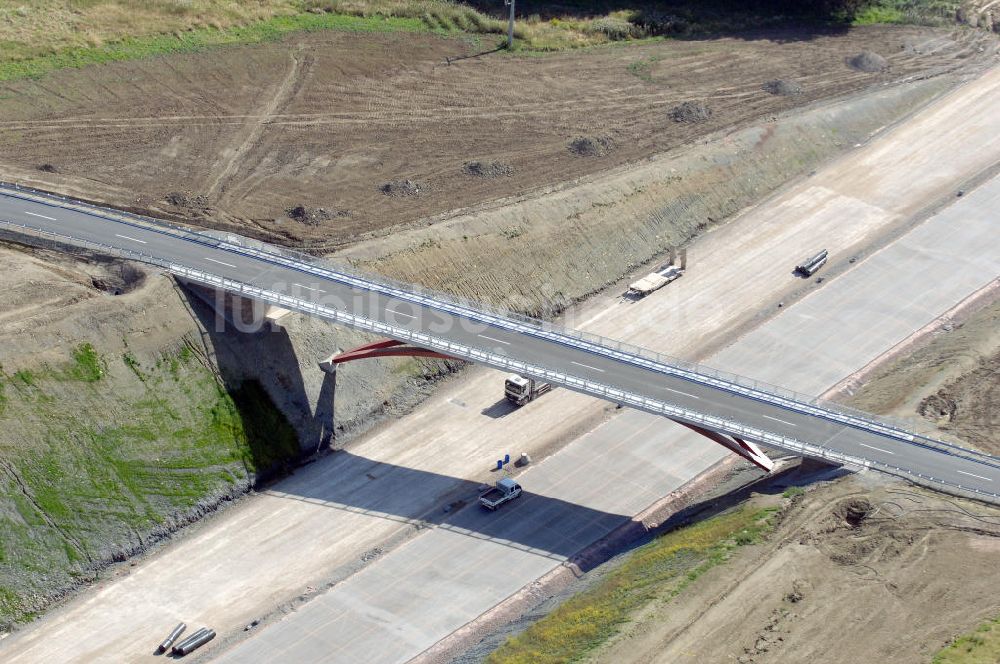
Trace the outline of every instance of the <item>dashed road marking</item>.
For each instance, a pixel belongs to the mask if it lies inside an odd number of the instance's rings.
[[[955,472],[957,472],[962,474],[980,479],[987,481],[993,481],[992,478],[982,476],[967,472],[959,470]]]
[[[220,261],[215,259],[205,257],[207,258],[204,259],[224,266],[226,266],[232,268],[236,268],[236,266],[231,264]]]
[[[57,219],[55,218],[40,214],[34,213],[29,211],[25,211],[24,213],[35,217],[43,218],[49,220],[56,221]]]
[[[766,415],[762,415],[762,417],[775,421],[783,423],[792,426],[797,426],[796,424],[782,419]]]
[[[317,292],[324,293],[327,292],[323,290],[318,288],[315,288],[303,285],[304,284],[293,283],[293,285],[312,291]]]
[[[142,240],[135,238],[123,235],[117,234],[115,234],[116,237],[143,244],[144,244],[148,243],[144,240]]]
[[[595,367],[577,362],[573,361],[571,361],[571,363],[576,365],[582,367],[594,370],[602,373],[606,370]]]
[[[398,311],[394,309],[388,309],[387,307],[386,312],[406,317],[412,319],[417,316],[406,313]]]
[[[511,342],[505,341],[491,337],[486,335],[480,334],[478,336],[482,338],[502,344],[507,345],[511,345]]]
[[[689,393],[673,389],[665,386],[660,386],[665,390],[686,396],[697,399],[700,399],[700,397]]]
[[[863,443],[859,443],[861,446],[881,452],[892,455],[895,453],[884,449],[868,445]]]

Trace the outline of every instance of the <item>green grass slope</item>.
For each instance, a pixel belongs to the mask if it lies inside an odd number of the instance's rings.
[[[229,394],[187,347],[145,366],[128,353],[118,357],[101,357],[89,343],[74,348],[66,364],[0,376],[3,398],[0,413],[0,626],[29,619],[50,601],[80,583],[91,582],[105,565],[141,551],[147,544],[200,515],[222,500],[245,492],[255,473],[279,467],[299,454],[297,435],[256,382],[246,382]]]

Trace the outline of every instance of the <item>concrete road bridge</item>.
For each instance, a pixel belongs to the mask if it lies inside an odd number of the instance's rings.
[[[543,322],[450,296],[364,274],[316,258],[229,234],[195,232],[154,220],[5,184],[0,185],[0,226],[22,235],[44,238],[160,267],[178,278],[385,337],[393,341],[373,348],[453,357],[528,376],[615,403],[659,415],[689,427],[767,470],[773,465],[758,446],[762,445],[857,468],[866,468],[903,477],[955,493],[1000,503],[1000,458],[916,434],[900,424],[752,380],[668,357],[650,350]]]

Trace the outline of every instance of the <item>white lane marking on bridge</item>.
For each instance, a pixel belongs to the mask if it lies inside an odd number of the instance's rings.
[[[511,342],[505,341],[488,336],[487,335],[479,334],[478,336],[485,339],[506,345],[511,345]]]
[[[969,476],[988,481],[993,481],[992,478],[982,476],[967,472],[959,470],[956,472]]]
[[[386,308],[386,312],[406,317],[411,319],[416,318],[416,316],[393,309]]]
[[[893,455],[895,453],[884,449],[868,445],[863,443],[859,443],[861,446],[878,451],[888,454]]]
[[[602,373],[606,370],[584,364],[575,361],[571,361],[572,364],[597,371]]]
[[[123,235],[117,234],[114,236],[124,239],[144,244],[148,243],[146,241],[131,237]]]
[[[792,426],[797,426],[796,424],[782,419],[766,415],[762,415],[762,417],[779,422]]]
[[[293,283],[293,285],[312,291],[323,293],[327,292],[321,289],[311,287],[303,285],[304,284]]]
[[[49,220],[56,221],[56,219],[55,218],[40,214],[35,213],[28,211],[26,211],[23,213],[33,216],[46,219]]]
[[[231,264],[216,260],[217,259],[207,258],[206,256],[205,260],[209,261],[225,266],[233,268],[237,267],[236,266]]]
[[[700,397],[689,393],[673,389],[665,386],[660,386],[665,390],[690,397],[696,399],[700,399]]]

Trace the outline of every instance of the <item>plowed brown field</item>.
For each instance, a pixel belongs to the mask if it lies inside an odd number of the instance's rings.
[[[93,67],[0,86],[0,176],[207,226],[228,226],[277,241],[330,249],[360,236],[433,215],[569,180],[681,145],[708,133],[836,95],[959,67],[980,51],[976,32],[869,26],[844,33],[800,37],[795,33],[696,41],[666,41],[542,56],[511,56],[498,52],[457,60],[476,51],[467,41],[430,35],[315,33],[294,36],[282,42]],[[886,56],[889,71],[873,74],[853,70],[845,61],[865,49]],[[676,122],[670,111],[687,100],[704,105],[712,114],[702,122]],[[577,137],[603,138],[601,156],[580,156],[568,148]],[[472,160],[503,162],[493,178],[469,174],[463,165]],[[773,78],[800,85],[802,94],[782,96],[762,89]],[[414,182],[383,193],[384,183],[407,180]],[[295,220],[286,211],[301,204],[307,210]]]

